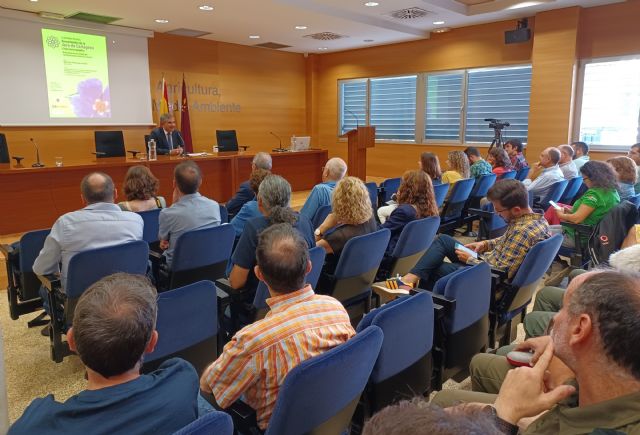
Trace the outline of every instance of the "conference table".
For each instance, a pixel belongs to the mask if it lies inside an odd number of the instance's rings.
[[[171,156],[158,156],[158,160],[150,161],[128,157],[75,160],[65,159],[63,167],[57,167],[51,162],[44,162],[47,166],[40,168],[10,164],[0,164],[0,202],[2,209],[0,220],[0,235],[4,235],[50,227],[61,214],[82,208],[80,182],[86,174],[96,171],[104,172],[112,177],[117,189],[121,189],[127,170],[134,165],[146,165],[160,181],[159,195],[164,196],[169,205],[172,200],[174,166],[186,159],[192,159],[201,167],[203,179],[200,193],[221,203],[228,201],[242,182],[248,179],[251,171],[251,163],[255,152],[222,152],[199,156],[187,157]],[[322,169],[327,160],[327,150],[309,150],[294,152],[271,153],[273,160],[272,172],[286,178],[292,186],[293,191],[308,190],[321,181]],[[117,201],[126,200],[120,191]]]

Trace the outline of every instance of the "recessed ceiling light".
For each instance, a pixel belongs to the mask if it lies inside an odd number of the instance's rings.
[[[369,1],[363,4],[368,7],[374,7],[379,5],[379,3],[377,2],[371,1]]]
[[[445,33],[450,31],[452,29],[449,27],[443,27],[441,28],[433,29],[432,32],[437,33]]]
[[[36,3],[34,2],[38,2],[38,0],[30,0],[30,1]]]
[[[299,25],[294,27],[296,28],[294,29],[301,30],[305,30],[309,27],[303,25]]]
[[[258,35],[250,35],[249,38],[252,39],[258,39],[261,37]]]
[[[545,3],[546,3],[550,2],[546,0],[537,0],[533,1],[525,1],[519,2],[513,5],[505,8],[510,10],[524,8],[535,6]]]
[[[445,24],[445,21],[434,21],[433,24],[436,25],[441,25]]]
[[[318,50],[324,50],[322,51],[329,49],[326,47],[319,47]]]
[[[199,9],[205,11],[212,11],[214,9],[213,6],[207,5],[203,5],[199,6]]]
[[[366,43],[373,42],[375,41],[372,39],[366,39],[364,40],[362,41],[364,42],[368,42]]]
[[[155,22],[158,23],[164,24],[169,22],[168,20],[164,19],[155,19]]]

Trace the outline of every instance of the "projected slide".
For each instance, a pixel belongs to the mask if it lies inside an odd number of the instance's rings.
[[[62,31],[42,28],[42,36],[47,84],[49,108],[49,114],[51,118],[111,118],[111,106],[109,86],[106,38],[102,36]]]

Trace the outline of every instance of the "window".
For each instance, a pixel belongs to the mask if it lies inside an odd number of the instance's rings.
[[[341,108],[340,113],[340,135],[350,130],[354,129],[359,125],[367,125],[367,79],[362,80],[345,81],[340,83],[340,104]]]
[[[426,140],[451,140],[460,141],[461,117],[464,80],[464,72],[455,72],[457,73],[438,74],[428,75],[427,82],[425,136]]]
[[[415,140],[416,81],[418,76],[413,76],[370,79],[371,92],[370,103],[370,125],[376,126],[376,139],[399,140]]]
[[[579,140],[592,144],[606,147],[615,146],[628,146],[640,141],[640,57],[601,61],[590,61],[583,66],[582,97],[580,115]]]

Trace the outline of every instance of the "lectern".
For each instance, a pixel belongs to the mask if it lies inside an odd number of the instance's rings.
[[[347,132],[340,136],[348,139],[348,168],[349,175],[358,177],[359,178],[366,182],[366,149],[374,147],[375,143],[375,126],[366,126],[362,127],[358,127]]]

